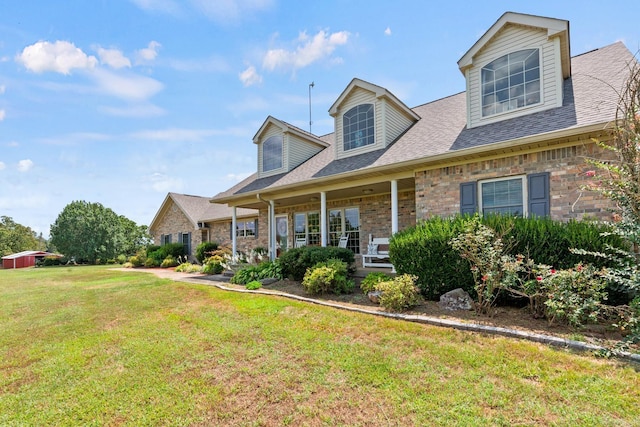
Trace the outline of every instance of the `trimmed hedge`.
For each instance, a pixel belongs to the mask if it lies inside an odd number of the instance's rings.
[[[464,222],[470,218],[459,215],[448,219],[435,217],[395,234],[390,241],[390,255],[391,261],[399,274],[411,274],[418,277],[417,285],[425,297],[432,300],[449,291],[459,287],[474,295],[474,282],[468,265],[450,245],[449,241],[463,230]],[[577,248],[597,252],[603,252],[607,244],[614,247],[627,249],[628,244],[616,235],[602,236],[603,232],[610,230],[607,225],[590,221],[578,221],[572,220],[568,222],[555,221],[548,218],[520,218],[504,216],[486,216],[480,219],[483,224],[496,230],[498,235],[502,235],[509,255],[524,254],[539,264],[547,264],[559,269],[571,268],[580,262],[593,263],[596,267],[607,266],[607,261],[603,259],[587,259],[583,256],[571,253],[570,249]]]
[[[354,264],[355,260],[354,253],[350,250],[345,248],[331,247],[306,246],[299,248],[292,248],[280,255],[278,261],[282,269],[283,276],[296,281],[302,281],[307,270],[322,262],[326,262],[332,259],[337,259],[346,263],[350,276],[355,270]]]
[[[147,257],[152,259],[156,261],[160,264],[168,257],[178,258],[186,256],[186,250],[185,246],[181,243],[171,243],[160,246],[152,245],[147,248]]]

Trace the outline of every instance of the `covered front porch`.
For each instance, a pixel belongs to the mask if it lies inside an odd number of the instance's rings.
[[[274,259],[283,251],[293,247],[305,245],[325,246],[338,246],[341,238],[346,238],[346,247],[354,252],[358,267],[363,267],[363,256],[370,253],[372,239],[388,239],[395,233],[402,229],[415,224],[415,181],[413,175],[382,180],[371,179],[364,182],[343,182],[321,188],[292,189],[286,192],[256,194],[255,199],[233,206],[232,229],[236,229],[237,220],[236,207],[251,208],[260,210],[260,221],[265,224],[266,240],[261,239],[268,248],[270,259]],[[390,263],[384,261],[384,256],[367,258],[369,262],[368,268],[392,268]],[[232,250],[237,253],[238,237],[235,232],[232,238]]]

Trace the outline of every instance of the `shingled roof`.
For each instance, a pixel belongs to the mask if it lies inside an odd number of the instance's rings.
[[[153,228],[154,224],[160,217],[168,201],[171,200],[180,208],[196,229],[199,222],[208,222],[232,218],[232,208],[226,205],[215,203],[211,203],[209,197],[196,196],[170,192],[167,195],[164,201],[153,220],[149,228]],[[238,217],[254,216],[258,214],[258,211],[253,209],[238,208],[236,212]]]
[[[228,190],[217,195],[213,200],[230,198],[253,192],[257,192],[306,183],[310,184],[319,179],[346,174],[352,176],[402,165],[433,161],[445,157],[449,159],[484,150],[491,150],[499,143],[516,145],[519,141],[535,138],[549,139],[564,133],[578,134],[585,129],[594,127],[602,129],[614,119],[618,98],[617,91],[622,89],[629,63],[635,59],[621,41],[611,45],[576,56],[571,59],[572,76],[564,80],[564,99],[561,107],[509,119],[469,129],[466,125],[466,94],[463,92],[412,108],[420,119],[393,143],[384,149],[338,160],[335,157],[335,149],[329,146],[289,173],[260,179],[254,174]],[[329,144],[333,144],[334,134],[319,137]]]

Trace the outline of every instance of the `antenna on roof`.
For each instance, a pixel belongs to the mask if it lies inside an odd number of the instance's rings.
[[[312,81],[309,85],[309,131],[311,134],[312,122],[312,118],[311,111],[312,113],[311,106],[311,90],[314,86],[314,82]]]

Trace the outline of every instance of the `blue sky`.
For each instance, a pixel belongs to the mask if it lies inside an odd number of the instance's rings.
[[[313,2],[274,0],[23,0],[2,2],[0,9],[0,213],[47,236],[51,224],[66,205],[75,200],[98,202],[142,225],[150,223],[168,191],[212,197],[256,170],[256,149],[251,139],[268,114],[309,130],[309,85],[312,81],[312,132],[321,135],[332,132],[334,123],[326,111],[355,76],[386,88],[412,107],[465,90],[464,81],[456,62],[506,10],[570,20],[572,56],[622,40],[633,53],[640,48],[637,1],[616,1],[614,9],[599,1],[490,1],[449,4],[423,1],[378,1],[330,0]]]

